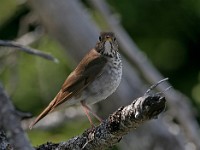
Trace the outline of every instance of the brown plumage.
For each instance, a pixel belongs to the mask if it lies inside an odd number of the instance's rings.
[[[100,73],[102,68],[103,68],[107,61],[106,59],[99,54],[96,50],[92,49],[82,60],[77,67],[68,77],[63,84],[61,89],[56,96],[50,103],[46,108],[35,120],[30,126],[31,129],[38,121],[39,121],[44,117],[50,112],[54,110],[54,108],[68,100],[73,96],[75,96],[79,94],[88,84],[94,80],[96,76]]]
[[[83,91],[87,94],[89,95],[87,87],[90,86],[92,82],[102,75],[101,74],[105,72],[106,71],[103,71],[105,67],[108,63],[108,59],[110,59],[106,56],[102,55],[101,51],[104,46],[105,42],[112,40],[115,38],[113,34],[114,33],[107,32],[105,33],[101,33],[101,38],[94,49],[90,50],[78,65],[74,71],[70,74],[63,84],[61,89],[55,97],[46,108],[35,120],[35,121],[30,124],[30,129],[39,121],[49,113],[51,112],[58,106],[65,102],[67,103],[69,101],[73,101],[73,103],[82,102],[84,102],[84,104],[81,103],[84,108],[86,99],[85,101],[83,94],[82,96]],[[86,106],[86,114],[88,117],[87,111],[92,111]],[[83,99],[80,99],[80,97],[83,97]],[[88,118],[90,122],[91,122],[90,118]]]

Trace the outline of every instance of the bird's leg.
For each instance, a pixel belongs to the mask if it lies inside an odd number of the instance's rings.
[[[88,112],[92,113],[94,117],[96,117],[101,123],[102,121],[102,120],[96,113],[91,110],[91,108],[86,105],[85,101],[81,101],[81,104],[87,117],[88,117],[88,119],[91,125],[94,126],[93,121],[92,123],[91,117],[90,117]]]
[[[86,106],[86,105],[84,101],[81,101],[81,104],[84,111],[92,127],[95,127],[89,114],[89,111],[87,107]]]
[[[103,122],[103,121],[96,113],[92,111],[90,107],[88,107],[85,103],[86,110],[87,108],[89,112],[93,114],[93,116],[97,118],[97,120],[101,121],[99,122]]]

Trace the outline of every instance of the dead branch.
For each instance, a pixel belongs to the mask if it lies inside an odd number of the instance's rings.
[[[25,52],[29,54],[35,55],[41,57],[45,59],[50,60],[54,62],[58,62],[58,60],[54,57],[51,55],[40,51],[26,46],[20,44],[13,41],[8,41],[0,40],[0,46],[15,48],[18,50]]]
[[[6,149],[13,150],[13,147],[10,145],[8,140],[4,132],[5,131],[0,130],[0,149],[2,150]]]
[[[50,149],[64,150],[62,149],[91,150],[89,149],[100,150],[105,149],[119,143],[123,136],[129,132],[133,129],[135,129],[143,123],[149,120],[157,117],[165,108],[166,101],[164,97],[158,94],[150,95],[149,91],[154,88],[160,83],[166,80],[162,80],[153,86],[141,97],[136,99],[129,105],[125,107],[121,107],[115,112],[106,120],[98,126],[94,128],[91,128],[85,131],[82,135],[74,137],[66,142],[56,143],[50,143],[44,144],[35,149],[41,150]],[[1,117],[0,128],[1,130],[5,130],[7,134],[6,134],[12,147],[18,150],[31,150],[32,148],[29,143],[21,126],[20,119],[21,121],[21,116],[14,108],[11,102],[2,87],[0,85],[0,119]],[[4,142],[0,142],[1,145]],[[11,146],[8,143],[7,146]]]
[[[125,107],[121,107],[115,112],[106,120],[98,126],[94,128],[91,128],[85,131],[82,135],[78,136],[75,137],[65,142],[58,143],[54,144],[55,143],[50,143],[44,144],[35,149],[39,150],[52,149],[63,150],[67,149],[68,150],[74,150],[72,149],[81,150],[100,150],[105,149],[109,147],[111,147],[119,142],[125,134],[126,134],[131,131],[129,130],[135,129],[145,122],[151,119],[155,118],[165,109],[165,105],[166,101],[165,98],[159,95],[145,95],[135,100],[129,105]]]
[[[11,145],[17,150],[31,150],[32,148],[21,126],[21,120],[20,116],[16,112],[10,100],[7,95],[3,89],[2,85],[0,83],[0,119],[1,117],[0,125],[0,129],[5,131]]]

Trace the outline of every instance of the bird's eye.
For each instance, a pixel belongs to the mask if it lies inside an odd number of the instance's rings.
[[[113,40],[116,41],[116,38],[114,36]]]
[[[99,37],[99,41],[102,41],[102,37],[100,35]]]

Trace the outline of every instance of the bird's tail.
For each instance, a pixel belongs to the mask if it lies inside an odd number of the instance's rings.
[[[51,110],[51,106],[49,105],[36,119],[29,125],[29,129],[32,129],[34,125],[47,115]]]
[[[54,100],[41,112],[43,113],[39,113],[41,114],[29,125],[29,129],[32,129],[34,125],[47,115],[49,113],[54,110],[55,106],[55,103],[58,95],[54,98]]]

